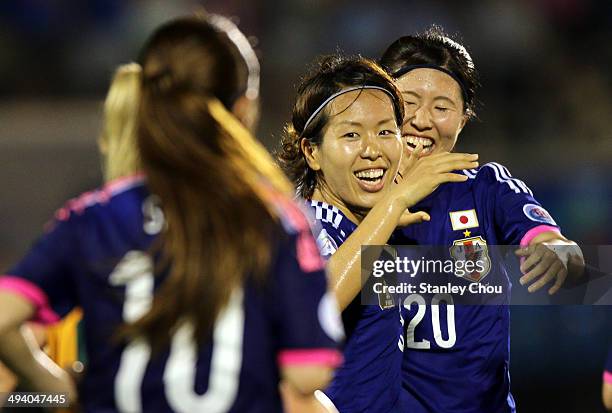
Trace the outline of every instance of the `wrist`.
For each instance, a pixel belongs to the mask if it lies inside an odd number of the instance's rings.
[[[405,201],[400,197],[395,197],[391,195],[388,195],[386,200],[387,210],[388,215],[396,216],[398,219],[404,212],[404,211],[408,209],[408,206]]]

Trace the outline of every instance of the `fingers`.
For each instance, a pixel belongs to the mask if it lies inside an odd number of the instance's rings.
[[[541,289],[545,285],[557,277],[557,275],[563,267],[560,261],[556,260],[548,269],[541,278],[530,286],[529,285],[528,291],[531,293],[535,292]]]
[[[530,245],[529,247],[517,250],[516,255],[523,257],[527,257],[521,264],[520,269],[523,274],[527,273],[528,271],[542,259],[544,253],[546,253],[546,249],[538,248],[538,244],[534,245]]]
[[[479,154],[459,153],[455,153],[443,152],[441,153],[435,154],[429,157],[432,161],[437,163],[450,162],[462,161],[469,162],[474,162],[479,160]]]
[[[437,154],[430,157],[422,159],[423,164],[431,167],[433,172],[438,173],[450,172],[452,171],[466,169],[476,169],[479,165],[478,158],[478,154],[448,153]]]
[[[402,214],[398,226],[406,226],[430,221],[431,219],[430,215],[425,212],[421,211],[416,212],[412,213],[407,210]]]
[[[399,184],[403,179],[403,176],[400,171],[398,171],[396,177],[394,178],[394,182],[395,184]]]
[[[402,173],[402,175],[405,175],[413,167],[420,157],[421,154],[423,149],[423,145],[422,144],[418,144],[414,150],[410,153],[410,155],[406,161],[403,166]]]
[[[438,176],[437,183],[440,184],[446,182],[464,182],[468,180],[469,178],[465,175],[453,173],[448,172],[450,173],[445,173]]]
[[[457,161],[453,161],[445,162],[439,166],[438,164],[438,169],[442,171],[450,171],[468,169],[473,169],[478,168],[479,164],[477,161],[466,161],[461,160]]]
[[[568,270],[564,267],[557,273],[557,278],[554,285],[548,290],[548,295],[553,295],[558,292],[565,282],[566,279],[568,275]]]
[[[458,156],[454,156],[458,154],[450,154],[443,158],[438,159],[436,163],[435,170],[439,172],[448,172],[456,170],[471,169],[476,169],[479,165],[478,158],[478,154],[470,155],[461,154]]]
[[[537,291],[553,280],[555,280],[554,285],[548,290],[548,294],[553,295],[562,287],[567,277],[567,268],[554,251],[541,244],[535,244],[528,247],[519,249],[515,251],[516,256],[524,257],[524,261],[520,264],[520,270],[524,275],[519,280],[521,285],[532,284],[528,287],[528,291],[532,293]]]
[[[528,246],[530,247],[525,247],[515,250],[515,255],[522,257],[524,257],[528,256],[532,254],[535,246]],[[521,270],[523,273],[522,269]]]
[[[533,254],[526,259],[521,265],[521,270],[525,275],[520,278],[521,286],[529,283],[546,272],[551,265],[557,260],[557,256],[545,247],[541,248],[536,248]],[[536,265],[532,268],[531,268],[534,264]]]

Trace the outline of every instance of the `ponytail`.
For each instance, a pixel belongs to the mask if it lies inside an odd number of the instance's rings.
[[[172,335],[183,323],[191,323],[198,345],[210,339],[217,316],[227,303],[233,291],[251,281],[264,282],[281,236],[285,236],[278,224],[279,213],[273,204],[278,195],[292,195],[292,187],[266,150],[230,112],[237,98],[255,98],[259,72],[255,54],[246,38],[231,21],[214,15],[176,19],[159,28],[147,42],[141,56],[142,71],[140,104],[138,110],[137,147],[149,190],[158,198],[166,222],[151,253],[156,256],[154,274],[164,278],[155,293],[150,311],[136,322],[124,326],[119,332],[119,338],[145,337],[156,352],[167,346]]]
[[[140,98],[141,76],[142,72],[139,64],[131,63],[119,67],[115,73],[104,104],[104,118],[103,129],[99,140],[99,144],[103,158],[103,174],[106,182],[125,176],[134,174],[140,170],[140,162],[137,150],[136,137],[138,105]]]

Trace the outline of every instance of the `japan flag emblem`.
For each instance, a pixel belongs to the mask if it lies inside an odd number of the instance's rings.
[[[471,228],[475,228],[479,226],[478,219],[474,208],[470,210],[458,211],[450,212],[450,219],[453,231],[463,230]]]

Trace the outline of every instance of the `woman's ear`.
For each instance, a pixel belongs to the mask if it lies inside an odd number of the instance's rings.
[[[305,138],[301,138],[300,143],[300,147],[305,157],[307,163],[310,168],[315,171],[319,171],[321,168],[319,159],[320,155],[319,146],[315,144],[312,144],[309,140]]]

